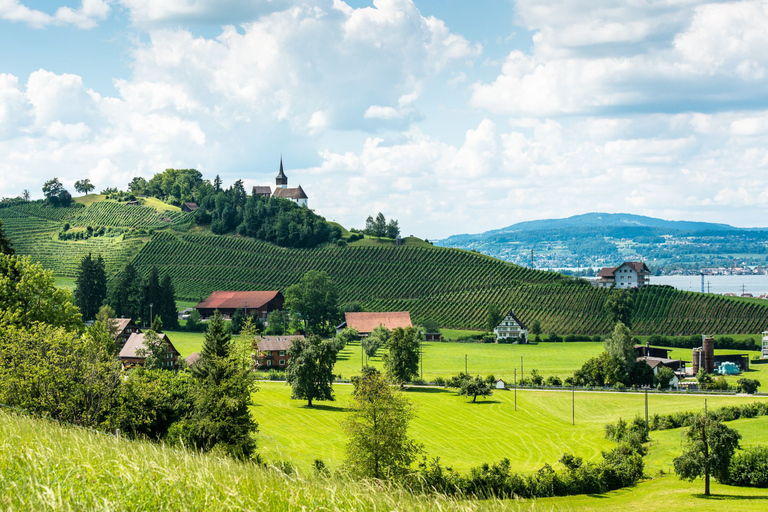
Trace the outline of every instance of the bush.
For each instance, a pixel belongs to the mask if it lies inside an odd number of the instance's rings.
[[[737,381],[737,392],[750,394],[754,394],[757,390],[760,385],[759,381],[755,379],[742,378]]]
[[[758,446],[753,448],[737,452],[731,460],[729,471],[729,477],[726,483],[730,485],[768,488],[768,448],[763,446]]]
[[[433,384],[437,386],[445,386],[446,384],[446,380],[442,377],[439,376],[433,379]]]

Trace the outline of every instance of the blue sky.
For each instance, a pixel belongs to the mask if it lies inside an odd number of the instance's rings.
[[[525,220],[566,216],[592,211],[625,212],[675,219],[725,222],[741,226],[765,225],[768,197],[768,1],[718,2],[671,0],[636,3],[608,0],[167,0],[105,0],[61,1],[0,0],[0,196],[13,196],[28,188],[38,198],[44,181],[55,175],[69,186],[87,176],[98,188],[125,187],[133,176],[149,176],[168,167],[196,167],[210,178],[220,173],[227,183],[243,177],[247,184],[272,184],[282,152],[290,185],[302,184],[316,212],[354,228],[376,211],[399,220],[405,233],[430,238],[494,229]]]

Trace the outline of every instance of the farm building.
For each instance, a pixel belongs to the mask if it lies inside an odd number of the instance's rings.
[[[685,368],[686,362],[681,360],[677,360],[669,358],[669,353],[672,349],[652,347],[647,342],[646,345],[635,345],[636,356],[636,360],[646,362],[653,370],[654,374],[656,374],[660,366],[665,366],[676,372],[685,372]]]
[[[506,384],[504,380],[500,379],[497,379],[495,383],[495,388],[498,389],[504,389],[506,388]]]
[[[185,360],[186,364],[190,367],[192,367],[199,361],[200,357],[200,353],[198,352],[194,352],[188,356]]]
[[[224,318],[231,318],[237,309],[242,309],[246,316],[256,313],[264,321],[270,312],[283,309],[284,297],[279,291],[213,291],[209,297],[195,306],[202,319],[210,318],[217,309]]]
[[[258,343],[258,352],[255,363],[258,368],[271,368],[284,369],[287,365],[289,359],[288,350],[296,339],[304,339],[303,335],[286,335],[282,336],[263,336]]]
[[[349,312],[345,313],[345,321],[336,327],[337,333],[347,327],[356,329],[361,337],[367,336],[377,327],[381,325],[390,330],[400,327],[404,328],[412,326],[410,314],[407,310],[402,312]]]
[[[642,262],[625,262],[617,267],[605,267],[600,270],[597,276],[599,278],[594,282],[598,287],[633,288],[640,288],[649,284],[650,269]]]
[[[762,334],[762,357],[764,358],[768,358],[768,331],[763,331]]]
[[[136,352],[146,349],[145,340],[146,333],[133,333],[120,351],[119,358],[125,367],[140,366],[144,364],[146,359],[145,355]],[[165,333],[158,333],[158,335],[164,343],[166,348],[163,366],[169,368],[176,368],[180,354],[173,345]]]
[[[442,334],[439,332],[424,332],[424,341],[431,342],[429,341],[435,342],[439,342],[442,338]]]
[[[511,338],[517,339],[524,343],[527,339],[527,329],[523,323],[516,317],[513,310],[511,310],[493,330],[494,334],[497,339],[507,340]]]
[[[252,191],[252,196],[265,197],[269,198],[272,194],[272,189],[268,186],[253,186]]]
[[[702,367],[708,373],[714,373],[722,363],[733,363],[742,371],[749,370],[749,354],[730,354],[714,355],[714,338],[710,336],[702,335],[702,346],[693,349],[692,354],[693,359],[692,368],[694,376]]]
[[[126,343],[130,336],[135,333],[140,333],[141,329],[129,318],[116,318],[114,320],[117,332],[114,338],[117,351],[120,351]]]
[[[186,202],[182,204],[181,208],[182,212],[193,212],[198,209],[198,205],[196,203],[192,202]]]

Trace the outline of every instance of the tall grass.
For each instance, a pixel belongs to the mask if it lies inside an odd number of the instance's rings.
[[[144,442],[133,442],[71,427],[63,427],[51,422],[0,411],[0,510],[124,511],[143,510],[161,511],[246,510],[280,511],[313,510],[444,510],[469,511],[492,510],[532,510],[532,503],[492,501],[474,502],[439,496],[417,496],[393,485],[368,481],[355,482],[343,476],[289,475],[274,467],[239,462],[214,455],[203,455]]]

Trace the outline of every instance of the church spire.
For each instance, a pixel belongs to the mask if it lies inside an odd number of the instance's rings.
[[[284,174],[282,158],[281,154],[280,161],[280,165],[279,172],[276,178],[276,187],[287,188],[288,180],[287,176]]]

